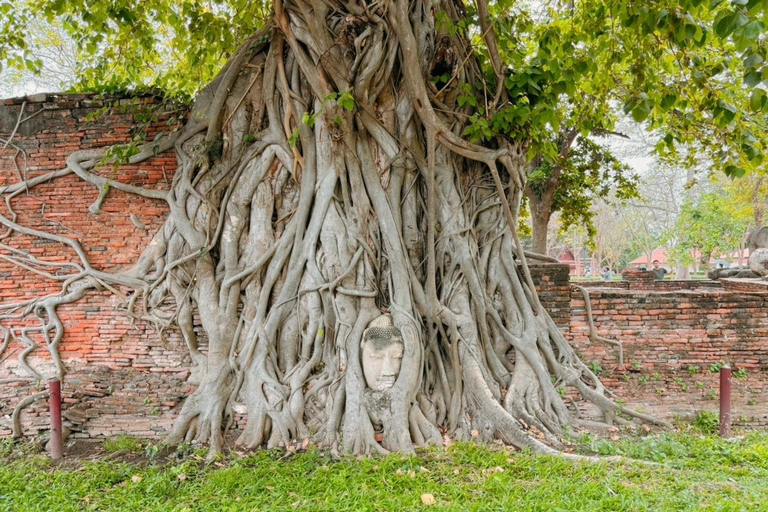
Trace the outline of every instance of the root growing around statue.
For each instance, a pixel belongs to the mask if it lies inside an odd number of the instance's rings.
[[[525,180],[526,140],[500,140],[492,148],[474,145],[461,138],[470,110],[458,106],[459,86],[483,81],[467,40],[436,31],[435,16],[441,10],[456,21],[465,14],[454,0],[351,2],[288,0],[275,3],[274,25],[244,44],[217,79],[200,93],[184,131],[161,142],[160,150],[175,148],[179,164],[169,191],[158,191],[112,182],[94,172],[103,152],[73,153],[66,169],[2,189],[10,212],[14,195],[45,181],[72,172],[101,191],[108,187],[168,202],[170,216],[130,271],[113,273],[93,268],[76,240],[23,227],[12,217],[0,217],[8,232],[47,239],[72,247],[79,259],[53,271],[7,244],[1,247],[14,262],[63,281],[60,293],[19,304],[3,304],[0,319],[5,333],[23,340],[32,351],[42,339],[63,376],[57,348],[65,333],[56,308],[80,299],[90,290],[106,288],[124,295],[128,314],[163,327],[178,327],[189,350],[198,389],[183,403],[170,441],[200,441],[219,451],[237,403],[247,407],[247,424],[236,442],[246,448],[315,444],[357,454],[413,451],[415,446],[443,443],[444,438],[489,440],[551,453],[562,447],[562,436],[569,427],[592,424],[566,405],[558,387],[597,406],[603,423],[656,420],[630,411],[608,399],[600,381],[577,356],[539,302],[517,232],[517,216]],[[14,330],[14,320],[37,317],[37,325]],[[137,163],[158,151],[150,146],[130,160]],[[434,82],[431,72],[452,74],[449,83]],[[196,316],[201,320],[201,340],[193,324]],[[382,366],[374,386],[371,367]],[[391,359],[364,365],[365,357]]]

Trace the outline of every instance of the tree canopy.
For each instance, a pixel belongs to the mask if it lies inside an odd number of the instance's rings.
[[[46,0],[38,2],[13,0],[0,2],[0,65],[38,71],[44,63],[33,44],[34,32],[33,20],[41,18],[63,30],[76,43],[77,63],[76,89],[103,91],[138,89],[158,91],[171,96],[189,99],[212,80],[242,43],[266,24],[271,10],[271,2],[243,0],[212,1],[194,0],[151,0],[139,2],[104,0]]]
[[[689,149],[686,159],[703,153],[729,175],[740,176],[763,163],[765,111],[768,107],[766,49],[763,39],[767,0],[604,1],[598,0],[531,2],[523,0],[501,0],[493,2],[465,2],[466,14],[460,22],[453,22],[443,13],[436,13],[438,31],[466,34],[484,62],[484,79],[474,84],[461,84],[460,107],[469,104],[475,109],[465,135],[481,143],[502,134],[530,141],[529,159],[540,155],[554,164],[560,151],[554,134],[573,129],[582,135],[613,128],[617,103],[634,119],[664,133],[657,151],[675,156],[681,146]],[[212,79],[245,39],[270,22],[271,2],[240,0],[149,0],[138,3],[119,0],[5,0],[0,3],[0,65],[39,71],[43,63],[30,41],[30,20],[43,17],[66,32],[77,43],[77,88],[89,90],[150,89],[189,99]],[[437,88],[452,80],[449,69],[434,78]],[[480,105],[473,89],[482,91]]]
[[[583,221],[590,232],[589,207],[607,182],[622,189],[617,196],[627,195],[626,180],[602,181],[561,179],[561,170],[571,148],[562,142],[613,131],[619,110],[660,135],[656,150],[660,156],[691,166],[704,157],[713,168],[736,178],[761,167],[766,146],[765,112],[768,107],[766,50],[762,40],[768,3],[764,0],[615,2],[597,0],[536,2],[523,0],[503,0],[491,2],[460,2],[466,9],[462,20],[454,21],[444,12],[435,12],[436,30],[449,35],[464,34],[479,57],[484,70],[477,83],[459,83],[458,106],[468,108],[469,121],[464,134],[470,141],[486,144],[501,136],[526,142],[533,186],[527,191],[532,204],[535,251],[546,252],[546,226],[552,213],[559,210],[554,196],[572,199],[565,218]],[[148,89],[175,98],[189,99],[213,78],[246,37],[270,23],[271,2],[238,0],[152,0],[138,4],[112,0],[46,0],[39,2],[8,0],[0,3],[0,65],[38,72],[44,64],[32,20],[43,19],[71,37],[77,47],[75,88],[82,90]],[[455,81],[450,69],[437,70],[432,83],[438,90]],[[611,173],[610,165],[600,171],[604,177]]]

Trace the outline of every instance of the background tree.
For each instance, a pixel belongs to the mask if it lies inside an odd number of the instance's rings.
[[[623,221],[627,234],[633,242],[629,262],[642,255],[650,265],[654,259],[653,251],[660,248],[669,248],[668,234],[677,221],[681,205],[687,196],[692,194],[695,183],[694,177],[694,169],[690,167],[684,171],[679,167],[668,164],[657,158],[652,165],[652,172],[641,181],[639,199],[629,201],[627,207],[618,213]],[[675,279],[687,279],[679,266],[675,270]],[[687,269],[686,265],[681,269]]]
[[[592,245],[593,275],[599,275],[598,269],[608,266],[614,271],[618,271],[628,266],[629,262],[642,255],[650,256],[652,252],[660,245],[663,226],[657,225],[653,210],[629,206],[618,209],[611,205],[601,201],[596,204],[594,221],[596,228],[596,234]]]
[[[703,34],[729,19],[723,45],[734,44],[735,33],[763,14],[746,5],[659,2],[654,4],[578,2],[543,33],[523,7],[509,2],[407,1],[276,1],[267,28],[248,36],[262,4],[149,1],[138,6],[116,1],[54,0],[26,10],[59,17],[85,50],[84,83],[160,85],[185,94],[191,76],[204,76],[229,55],[226,66],[197,96],[185,130],[141,148],[128,159],[133,163],[174,146],[180,164],[169,191],[148,190],[109,180],[97,171],[105,152],[77,152],[56,176],[72,172],[100,190],[119,190],[167,201],[170,217],[132,269],[115,273],[93,268],[76,240],[25,227],[2,215],[0,222],[14,233],[67,244],[79,256],[60,293],[4,307],[7,333],[17,335],[13,322],[35,320],[39,326],[23,331],[43,338],[55,361],[64,330],[56,310],[99,287],[122,288],[128,313],[163,326],[177,325],[189,348],[199,386],[185,401],[170,439],[209,442],[214,455],[220,448],[236,402],[247,406],[248,422],[237,443],[245,447],[286,446],[309,440],[356,453],[413,450],[413,446],[442,442],[443,436],[500,441],[552,454],[568,427],[596,425],[569,410],[560,387],[595,405],[602,423],[654,420],[609,400],[599,379],[575,354],[538,300],[516,228],[530,160],[539,156],[555,163],[557,151],[548,135],[565,123],[557,104],[579,94],[578,84],[583,76],[601,76],[604,87],[618,85],[613,69],[631,69],[628,109],[637,120],[677,120],[670,135],[678,140],[708,117],[717,122],[711,140],[721,137],[738,153],[742,170],[761,139],[746,140],[752,121],[717,103],[691,103],[685,85],[700,68],[693,55],[710,64]],[[387,338],[402,347],[402,364],[390,387],[376,390],[366,378],[360,355],[369,339]],[[13,59],[32,61],[20,42],[24,28],[6,19],[0,34],[14,41]],[[36,176],[3,190],[7,198],[54,176]],[[12,252],[9,257],[28,267],[44,263]],[[198,316],[206,343],[200,342],[192,320]],[[742,86],[735,65],[728,70],[736,88]],[[516,50],[537,40],[536,53]],[[763,51],[752,36],[751,53]],[[725,85],[712,98],[727,97]]]
[[[715,185],[723,191],[728,200],[726,207],[728,213],[741,220],[749,219],[748,224],[748,229],[763,226],[765,222],[766,209],[768,208],[768,179],[765,174],[765,169],[752,173],[743,179],[738,181],[724,179],[720,176],[715,176]]]
[[[689,199],[683,204],[674,229],[675,237],[669,254],[673,262],[680,262],[687,265],[700,265],[707,270],[711,258],[721,256],[729,259],[744,246],[748,228],[753,217],[753,211],[749,204],[735,202],[733,195],[722,189],[703,193],[693,200]],[[698,253],[698,260],[693,256]]]
[[[502,56],[518,73],[510,79],[526,99],[536,91],[563,90],[568,94],[531,122],[530,128],[533,187],[526,189],[531,205],[535,252],[546,253],[546,229],[557,188],[562,185],[561,196],[572,194],[567,181],[559,182],[559,170],[578,135],[613,133],[616,120],[614,103],[623,102],[626,115],[661,135],[654,151],[681,167],[695,167],[701,158],[712,162],[712,168],[739,176],[762,164],[761,150],[765,145],[760,112],[765,106],[765,93],[760,85],[750,92],[750,88],[758,84],[764,56],[756,38],[763,28],[762,17],[763,2],[734,3],[714,2],[708,8],[700,2],[636,4],[606,4],[600,1],[575,3],[571,9],[548,8],[530,14],[535,23],[525,16],[516,16],[515,22],[530,29],[510,28],[499,33]],[[513,12],[520,4],[499,2],[497,14],[503,18],[506,7]],[[733,58],[735,51],[743,52],[741,59]],[[745,79],[733,81],[734,75]]]
[[[581,226],[590,240],[594,239],[596,232],[592,207],[595,199],[613,199],[615,204],[637,196],[637,176],[625,165],[620,162],[607,150],[588,139],[582,137],[575,141],[566,136],[561,141],[560,157],[554,163],[534,161],[529,172],[525,193],[530,208],[532,229],[533,253],[547,254],[547,239],[548,227],[552,214],[559,212],[560,231],[567,231],[573,226]]]

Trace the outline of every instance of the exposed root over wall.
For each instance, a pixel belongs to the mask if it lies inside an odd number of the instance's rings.
[[[602,384],[573,351],[538,300],[515,227],[525,179],[526,141],[500,139],[494,147],[480,147],[461,138],[468,112],[457,105],[459,86],[482,80],[467,40],[435,31],[436,12],[443,11],[455,21],[465,15],[454,1],[316,2],[293,0],[276,3],[273,27],[246,42],[215,81],[200,94],[185,130],[130,158],[134,163],[173,146],[180,162],[169,191],[151,190],[108,180],[95,171],[102,152],[78,152],[69,157],[67,169],[2,189],[11,212],[14,195],[37,184],[72,172],[103,192],[92,210],[96,213],[112,188],[168,202],[170,218],[129,271],[113,273],[94,268],[76,240],[20,226],[13,216],[0,218],[8,232],[47,239],[70,247],[78,260],[46,269],[49,264],[2,245],[13,262],[62,281],[62,292],[23,303],[1,305],[4,334],[24,340],[31,349],[44,342],[62,377],[65,372],[57,350],[65,332],[56,308],[80,299],[91,290],[106,288],[123,297],[129,314],[164,328],[179,327],[193,361],[197,390],[185,400],[170,439],[208,442],[215,454],[221,447],[236,404],[246,405],[249,419],[237,443],[248,448],[314,443],[359,454],[390,451],[411,452],[415,446],[442,443],[444,437],[502,442],[554,453],[568,427],[593,424],[574,415],[558,392],[559,386],[577,392],[601,411],[603,423],[653,419],[630,411],[608,399]],[[386,311],[402,356],[392,383],[375,390],[367,379],[361,356],[365,330]],[[192,317],[199,316],[207,343],[200,349]],[[454,76],[438,90],[429,71]],[[36,318],[36,325],[15,329],[14,321]]]

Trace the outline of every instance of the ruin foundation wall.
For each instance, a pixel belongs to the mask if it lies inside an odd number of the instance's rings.
[[[588,290],[598,334],[623,341],[625,363],[620,366],[616,347],[591,341],[582,291],[569,281],[567,265],[543,264],[530,267],[542,301],[568,340],[621,401],[653,414],[692,416],[702,410],[717,410],[717,375],[714,371],[723,362],[735,364],[743,378],[734,380],[734,416],[738,423],[754,426],[768,425],[768,289],[748,283],[681,282],[638,280],[607,283],[582,283]],[[68,371],[63,387],[65,424],[76,438],[106,438],[121,434],[160,438],[168,432],[184,397],[194,389],[188,381],[191,363],[179,334],[171,328],[162,332],[126,314],[123,300],[104,290],[60,311],[67,330],[59,351]],[[181,123],[185,113],[166,107],[153,117],[146,113],[159,102],[153,97],[66,95],[42,95],[0,101],[0,141],[12,140],[0,157],[0,187],[18,181],[20,176],[32,177],[66,167],[65,160],[73,151],[127,143],[145,129],[148,139]],[[18,195],[11,204],[20,224],[79,240],[95,268],[115,271],[130,267],[166,219],[167,209],[163,203],[110,190],[99,215],[88,212],[100,192],[70,174]],[[42,339],[26,359],[41,376],[29,380],[18,357],[29,347],[13,338],[0,356],[0,437],[11,435],[11,413],[19,400],[41,390],[54,369]],[[59,291],[60,284],[0,259],[0,303],[16,302]],[[176,164],[172,151],[138,165],[101,168],[102,175],[131,184],[155,188],[169,188]],[[14,235],[0,242],[51,262],[71,261],[76,255],[58,242]],[[47,404],[40,400],[21,413],[24,434],[32,436],[47,430]],[[0,212],[8,218],[12,213],[2,204]],[[1,335],[12,322],[3,319]]]

